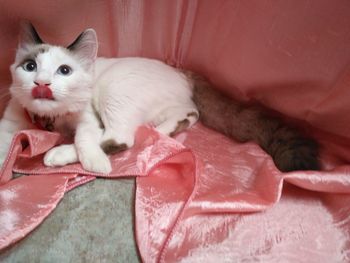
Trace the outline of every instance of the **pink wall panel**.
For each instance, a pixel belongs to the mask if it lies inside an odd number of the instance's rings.
[[[2,91],[0,98],[4,103],[8,97],[6,91],[10,82],[9,66],[13,59],[16,46],[19,20],[24,18],[32,21],[46,41],[58,44],[69,44],[84,28],[91,27],[96,28],[99,38],[101,56],[143,56],[161,59],[172,65],[193,69],[205,74],[221,89],[225,90],[231,95],[243,100],[254,99],[290,117],[307,121],[316,128],[349,138],[350,82],[350,2],[346,0],[282,0],[249,0],[245,1],[231,0],[176,0],[172,1],[156,0],[103,1],[95,0],[84,1],[80,0],[33,0],[31,1],[0,1],[0,87]]]

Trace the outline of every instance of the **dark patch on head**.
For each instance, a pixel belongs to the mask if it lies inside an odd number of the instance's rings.
[[[48,52],[48,51],[50,47],[48,45],[42,44],[44,45],[39,45],[39,46],[32,49],[21,61],[18,66],[22,66],[26,61],[31,60],[36,61],[36,59],[38,55],[43,53]]]
[[[44,53],[48,51],[49,50],[49,46],[40,46],[37,51],[36,54],[37,55],[41,53]]]
[[[188,119],[184,119],[184,120],[178,122],[178,124],[174,131],[170,133],[171,138],[172,137],[178,133],[188,128],[190,123]]]
[[[126,144],[125,143],[121,144],[119,144],[114,140],[112,138],[101,143],[101,145],[100,145],[103,151],[107,154],[115,154],[122,151],[126,150],[128,148]]]

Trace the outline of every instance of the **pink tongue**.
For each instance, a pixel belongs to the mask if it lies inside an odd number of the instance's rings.
[[[39,85],[32,89],[32,94],[33,98],[38,99],[53,99],[53,97],[51,89],[47,86],[43,85]]]

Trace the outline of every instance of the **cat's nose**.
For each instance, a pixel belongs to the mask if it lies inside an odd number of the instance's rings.
[[[38,86],[47,86],[51,85],[51,83],[47,83],[40,81],[34,81],[34,85],[35,84]]]

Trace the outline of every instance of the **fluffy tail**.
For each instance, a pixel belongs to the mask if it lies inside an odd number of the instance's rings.
[[[265,151],[271,155],[276,165],[281,171],[285,172],[297,170],[316,170],[320,169],[319,159],[318,144],[313,140],[305,137],[295,129],[289,127],[279,119],[270,115],[264,107],[256,106],[250,106],[244,105],[226,96],[212,87],[210,83],[202,77],[192,72],[184,72],[193,84],[193,100],[198,108],[200,115],[200,119],[203,124],[220,132],[240,142],[254,141],[260,145]]]

